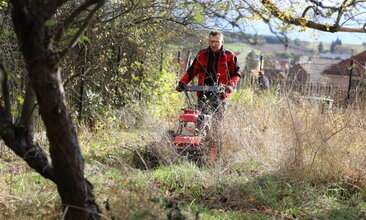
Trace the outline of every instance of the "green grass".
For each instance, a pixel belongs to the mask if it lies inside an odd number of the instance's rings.
[[[141,136],[147,132],[136,131],[132,132],[118,131],[114,133],[83,134],[81,141],[83,146],[89,146],[88,152],[84,147],[84,153],[87,160],[86,169],[86,175],[95,187],[95,192],[98,202],[102,206],[104,216],[119,219],[139,219],[164,218],[171,216],[204,219],[269,219],[281,217],[292,217],[304,219],[352,219],[365,218],[366,208],[365,196],[358,188],[339,183],[326,183],[322,185],[318,185],[302,180],[297,182],[282,173],[270,173],[259,175],[250,175],[249,170],[261,168],[252,161],[245,162],[231,166],[225,158],[212,167],[198,167],[194,163],[186,161],[168,166],[162,166],[154,170],[139,170],[132,167],[131,160],[126,159],[132,156],[132,152],[120,146],[141,145]],[[0,162],[3,174],[0,179],[3,187],[1,192],[11,199],[2,202],[0,218],[45,219],[60,219],[60,202],[54,185],[37,174],[31,171],[20,161],[16,162]],[[112,163],[111,155],[120,158]],[[19,167],[19,171],[11,171],[15,167]],[[108,202],[109,209],[105,208]]]
[[[225,48],[230,50],[234,52],[242,52],[246,51],[251,50],[251,47],[244,43],[231,43],[229,44],[224,44],[224,46]]]

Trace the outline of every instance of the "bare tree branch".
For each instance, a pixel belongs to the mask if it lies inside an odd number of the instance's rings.
[[[314,13],[317,14],[322,14],[321,11],[318,10],[317,7],[313,6],[308,6],[303,12],[301,18],[305,18],[306,14],[308,11],[308,10],[313,9]]]
[[[78,15],[84,11],[89,7],[94,4],[98,2],[98,0],[89,0],[87,1],[86,1],[82,4],[70,14],[65,21],[65,22],[62,23],[58,29],[58,30],[55,36],[55,42],[58,43],[60,43],[59,42],[63,36],[66,30],[69,29],[69,28],[74,20]]]
[[[77,33],[73,36],[73,38],[69,44],[69,46],[64,49],[59,55],[59,58],[61,58],[66,55],[69,51],[71,49],[76,46],[78,40],[83,33],[86,29],[89,24],[90,21],[99,8],[101,8],[105,1],[106,0],[98,0],[98,4],[93,8],[85,19],[83,24],[82,25],[79,29]]]
[[[65,80],[65,83],[64,81],[63,86],[65,86],[71,81],[75,78],[80,76],[82,78],[86,76],[90,71],[92,68],[90,67],[88,67],[84,72],[73,75],[69,78]]]
[[[339,8],[340,7],[326,6],[320,1],[314,0],[310,0],[310,2],[311,2],[317,6],[318,7],[325,9],[329,9],[338,10]]]

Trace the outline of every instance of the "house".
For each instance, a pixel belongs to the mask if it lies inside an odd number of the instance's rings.
[[[289,68],[289,61],[287,60],[276,60],[275,65],[275,69],[278,70],[282,71],[283,72],[288,72]]]
[[[356,87],[360,81],[366,81],[366,51],[362,52],[331,66],[322,72],[322,77],[324,81],[328,84],[335,84],[339,85],[343,90],[347,90],[349,85],[349,81],[351,70],[350,71],[351,61],[353,61],[352,78],[352,87]]]
[[[340,62],[342,60],[338,59],[332,59],[316,58],[312,58],[306,63],[300,63],[304,69],[309,75],[309,77],[308,82],[315,83],[322,83],[322,75],[321,75],[324,70],[335,64]]]

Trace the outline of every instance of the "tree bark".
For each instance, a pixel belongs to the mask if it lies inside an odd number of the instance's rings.
[[[38,1],[14,0],[12,13],[14,26],[26,64],[30,80],[37,98],[40,113],[45,125],[50,147],[50,153],[52,161],[52,178],[57,185],[57,188],[65,208],[65,219],[99,219],[100,210],[92,193],[93,188],[90,182],[84,178],[84,162],[80,150],[76,132],[66,106],[63,87],[62,88],[58,56],[52,49],[48,28],[45,24],[47,20],[51,18],[57,8],[64,1]],[[13,141],[15,137],[9,137]]]

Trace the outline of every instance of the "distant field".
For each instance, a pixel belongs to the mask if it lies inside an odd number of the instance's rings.
[[[250,52],[251,48],[251,47],[244,43],[228,43],[224,45],[225,48],[230,50],[234,52],[238,52],[242,53],[243,51],[247,51],[249,50]]]
[[[227,43],[229,44],[224,44],[224,47],[236,53],[240,53],[238,56],[238,62],[241,69],[244,69],[245,65],[246,58],[248,53],[253,50],[259,55],[262,52],[246,44],[242,43]]]

